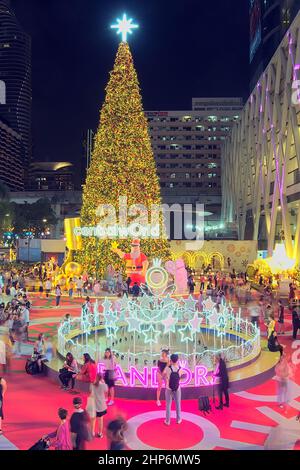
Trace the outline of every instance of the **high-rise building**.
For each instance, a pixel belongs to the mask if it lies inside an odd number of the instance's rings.
[[[163,202],[169,204],[205,204],[205,211],[212,213],[211,222],[213,224],[220,219],[221,197],[221,180],[222,146],[226,138],[230,134],[233,124],[238,120],[242,107],[242,98],[192,98],[192,110],[184,111],[150,111],[146,112],[149,124],[149,128],[159,176]]]
[[[300,7],[300,0],[249,0],[250,30],[250,72],[251,76],[250,81],[250,90],[252,91],[260,76],[275,53],[286,31],[287,31],[298,12]]]
[[[11,5],[10,0],[0,0],[0,80],[5,84],[6,94],[5,104],[0,104],[0,117],[17,133],[21,136],[24,149],[23,158],[23,165],[25,177],[30,163],[32,151],[31,113],[32,101],[31,76],[31,40],[28,34],[24,32],[17,19]]]
[[[24,154],[23,156],[24,149],[22,142],[21,136],[12,129],[4,122],[0,121],[0,181],[4,183],[11,191],[20,191],[24,189],[23,162]]]
[[[300,52],[300,12],[299,12],[262,75],[246,103],[239,121],[233,126],[232,133],[225,143],[225,156],[222,174],[223,192],[223,219],[236,223],[239,240],[249,239],[258,240],[260,250],[268,250],[270,257],[276,244],[284,242],[288,256],[295,259],[298,265],[300,261],[300,136],[299,132],[300,122],[299,88],[300,74],[299,62]]]
[[[28,191],[74,191],[74,171],[73,164],[69,162],[35,162],[30,165],[29,172],[29,176],[27,186]]]

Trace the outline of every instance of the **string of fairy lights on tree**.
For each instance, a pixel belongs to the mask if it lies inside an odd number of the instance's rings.
[[[161,201],[159,180],[149,134],[147,120],[143,109],[139,83],[133,60],[127,40],[127,36],[137,27],[125,14],[112,28],[117,30],[117,34],[122,35],[122,41],[118,48],[114,66],[106,90],[105,100],[101,110],[99,127],[95,136],[93,153],[85,184],[83,188],[83,203],[81,213],[81,226],[96,226],[99,222],[100,217],[96,214],[97,207],[101,204],[111,204],[117,209],[120,196],[127,196],[128,206],[135,204],[143,204],[150,210],[151,205],[160,205]],[[103,275],[108,265],[112,264],[117,268],[123,268],[123,261],[111,251],[111,241],[91,237],[83,239],[83,249],[78,255],[78,261],[90,272],[96,272],[99,276]],[[154,255],[163,259],[170,257],[168,241],[162,237],[155,239],[141,239],[141,250],[149,257]],[[130,250],[130,239],[119,240],[119,248],[125,251]]]

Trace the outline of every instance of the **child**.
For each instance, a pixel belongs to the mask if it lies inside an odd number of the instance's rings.
[[[107,437],[109,442],[110,440],[110,445],[109,450],[124,450],[125,446],[124,432],[126,431],[127,425],[126,421],[122,418],[119,418],[112,421],[108,424],[107,431]]]

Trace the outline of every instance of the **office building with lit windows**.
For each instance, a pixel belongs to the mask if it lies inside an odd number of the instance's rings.
[[[0,117],[10,128],[20,136],[23,147],[23,159],[22,163],[24,171],[24,178],[27,178],[27,174],[32,155],[32,97],[31,74],[31,38],[23,29],[19,23],[13,10],[10,0],[0,0],[0,81],[5,84],[6,96],[5,102],[0,104]]]
[[[290,27],[300,8],[300,0],[249,0],[250,39],[249,42],[250,48],[249,52],[250,70],[250,91],[252,91],[261,75],[267,66],[280,44],[286,32]]]
[[[226,138],[230,133],[233,125],[238,119],[242,108],[242,98],[192,98],[192,110],[186,111],[147,111],[146,115],[148,119],[152,145],[155,156],[160,183],[163,202],[169,204],[192,204],[201,203],[205,205],[205,210],[211,214],[210,220],[213,225],[220,218],[221,196],[222,191],[221,185],[222,146]]]
[[[0,120],[0,182],[5,184],[10,191],[22,191],[24,188],[24,171],[23,167],[24,149],[22,142],[21,136],[16,132],[4,121]]]

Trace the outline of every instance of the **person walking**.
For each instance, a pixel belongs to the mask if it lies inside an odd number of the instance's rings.
[[[61,294],[62,294],[61,289],[59,285],[56,285],[55,291],[56,303],[56,308],[58,308],[60,304]]]
[[[181,395],[180,380],[182,376],[182,372],[181,368],[178,364],[178,360],[179,358],[177,354],[172,354],[170,358],[170,366],[165,368],[166,386],[166,418],[164,424],[168,426],[170,425],[172,400],[174,399],[176,407],[176,420],[177,424],[181,424],[182,420],[181,417]]]
[[[219,394],[219,406],[216,407],[216,409],[222,410],[224,406],[229,407],[229,395],[228,391],[229,387],[229,380],[227,368],[226,364],[224,359],[223,359],[221,354],[220,353],[217,357],[217,367],[215,372],[214,375],[219,378],[218,390]],[[225,403],[223,403],[223,394],[225,399]]]
[[[104,380],[102,374],[98,373],[95,382],[91,386],[91,392],[95,402],[96,420],[98,427],[98,431],[96,435],[99,438],[103,438],[103,423],[104,417],[107,413],[106,397],[108,392],[108,387]],[[95,436],[95,424],[92,431]]]
[[[4,398],[5,395],[7,391],[7,384],[4,378],[0,377],[0,437],[3,433],[2,426],[2,420],[4,420],[3,406]]]

